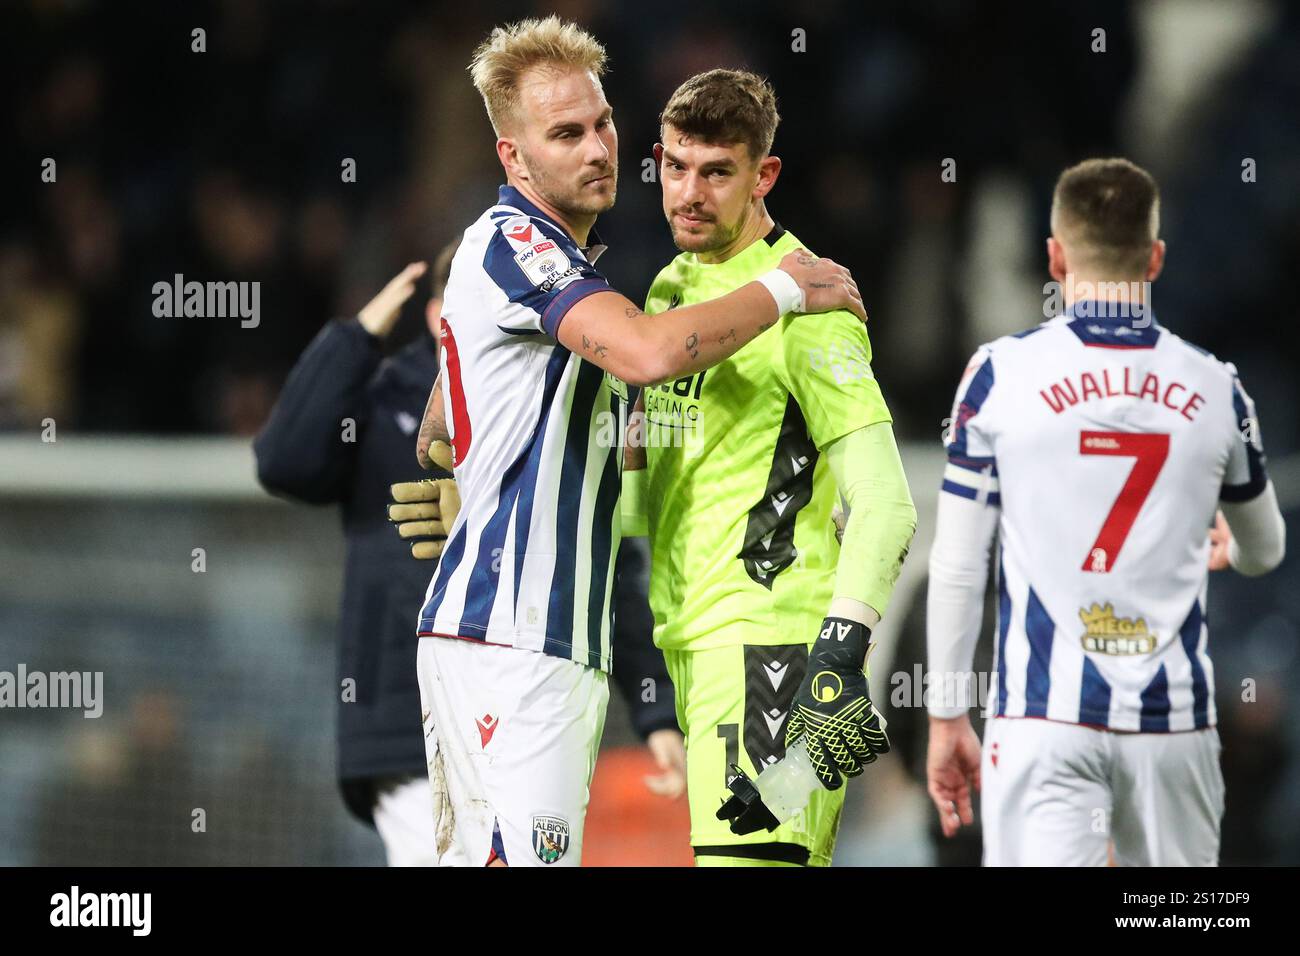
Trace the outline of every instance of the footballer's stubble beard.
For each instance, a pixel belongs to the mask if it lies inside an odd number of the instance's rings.
[[[701,214],[696,210],[675,210],[667,215],[675,246],[681,251],[696,254],[713,252],[727,247],[734,242],[744,226],[745,220],[743,216],[734,224],[726,225],[721,223],[715,218],[710,218],[690,229],[682,226],[675,217],[682,215],[695,217]]]
[[[533,187],[543,199],[564,216],[575,217],[596,216],[611,209],[615,203],[617,188],[617,161],[611,161],[603,167],[585,167],[577,183],[566,184],[551,176],[541,164],[533,163],[525,151],[524,157]],[[601,182],[588,185],[597,177],[603,177]]]

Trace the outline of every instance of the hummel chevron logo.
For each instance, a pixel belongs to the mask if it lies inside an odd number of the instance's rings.
[[[475,719],[478,727],[482,746],[484,749],[491,740],[499,722],[497,717],[486,713],[482,718]]]
[[[787,663],[773,662],[765,664],[769,681],[772,685],[774,692],[778,691],[786,673],[788,667]]]
[[[768,727],[770,737],[775,740],[780,729],[785,716],[785,712],[779,711],[775,707],[763,715],[765,721]]]

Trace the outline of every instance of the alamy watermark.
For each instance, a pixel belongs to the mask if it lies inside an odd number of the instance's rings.
[[[988,671],[925,671],[921,663],[916,663],[910,671],[895,671],[890,678],[890,703],[893,708],[928,708],[933,707],[970,709],[976,707],[985,714],[996,675]]]
[[[616,448],[622,440],[630,448],[682,448],[687,458],[694,458],[702,452],[704,447],[703,416],[697,405],[682,409],[675,409],[669,414],[658,408],[654,412],[658,417],[652,418],[639,411],[626,416],[608,412],[598,412],[596,441],[600,448]]]
[[[110,927],[129,928],[134,936],[148,936],[151,931],[151,914],[152,894],[148,892],[82,892],[79,886],[74,884],[67,893],[55,893],[50,899],[51,910],[49,920],[51,927]]]
[[[239,317],[241,328],[256,328],[260,323],[260,281],[212,282],[185,281],[183,274],[177,272],[171,282],[161,281],[155,283],[152,288],[154,299],[152,310],[155,317],[163,318],[184,317],[216,318]]]
[[[0,671],[0,708],[34,708],[81,709],[85,718],[99,718],[103,712],[103,672],[62,672],[28,671],[27,665],[19,663],[16,672]]]
[[[1066,303],[1073,303],[1074,315],[1079,318],[1131,318],[1131,326],[1136,329],[1148,328],[1152,322],[1150,303],[1151,283],[1147,281],[1115,282],[1093,282],[1086,280],[1076,280],[1073,274],[1068,272],[1065,285],[1054,280],[1044,284],[1042,290],[1044,297],[1043,315],[1049,320],[1065,312]]]

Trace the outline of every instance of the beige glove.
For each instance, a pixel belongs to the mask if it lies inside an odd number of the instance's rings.
[[[398,534],[405,539],[431,539],[411,541],[412,554],[416,559],[426,560],[438,558],[443,552],[449,532],[462,505],[455,479],[446,478],[392,484],[390,491],[394,502],[388,506],[388,519],[397,525]],[[430,449],[430,457],[437,463],[450,469],[451,448],[442,442],[435,442]]]

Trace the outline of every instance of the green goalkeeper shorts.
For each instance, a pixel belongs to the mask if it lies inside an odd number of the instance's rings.
[[[785,754],[784,737],[788,714],[805,673],[809,644],[769,646],[740,645],[698,650],[664,650],[664,655],[675,690],[676,716],[685,735],[691,839],[697,866],[830,865],[846,789],[815,791],[808,807],[774,831],[737,836],[715,814],[729,793],[730,765],[737,764],[751,777]]]

